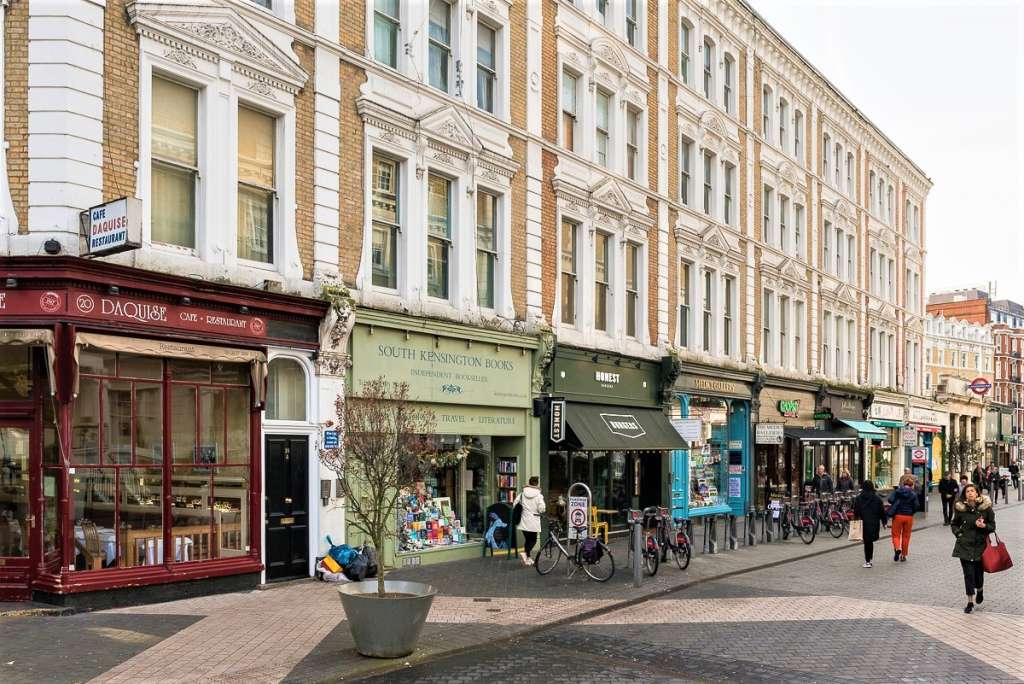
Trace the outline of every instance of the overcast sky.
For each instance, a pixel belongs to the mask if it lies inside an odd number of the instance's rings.
[[[1024,182],[1022,143],[1024,138],[1024,2],[999,0],[750,0],[755,9],[807,58],[928,175],[934,184],[926,203],[927,252],[926,283],[927,292],[998,282],[997,296],[1024,302]]]

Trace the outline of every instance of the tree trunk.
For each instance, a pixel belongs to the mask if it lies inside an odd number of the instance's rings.
[[[373,542],[375,547],[378,560],[377,582],[378,594],[379,598],[385,596],[384,563],[384,539],[374,537]]]

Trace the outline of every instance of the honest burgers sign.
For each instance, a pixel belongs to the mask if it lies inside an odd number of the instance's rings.
[[[619,414],[601,413],[600,416],[602,420],[611,433],[630,438],[638,438],[646,434],[646,431],[635,416],[630,414]]]

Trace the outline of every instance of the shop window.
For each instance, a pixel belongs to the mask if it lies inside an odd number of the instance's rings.
[[[15,345],[7,347],[3,347],[0,356],[0,400],[26,400],[30,398],[32,389],[31,358],[31,347],[27,345]]]
[[[727,401],[708,397],[695,397],[690,397],[685,404],[686,410],[684,418],[697,419],[701,420],[701,429],[700,438],[692,443],[688,452],[690,493],[689,498],[689,508],[693,510],[727,503],[727,491],[722,488],[726,485],[723,470],[728,462],[728,443],[729,439],[728,422],[729,410]]]
[[[306,420],[306,380],[304,371],[298,362],[288,358],[276,358],[270,361],[268,371],[268,384],[266,414],[267,420],[285,420],[302,421]]]
[[[92,570],[162,565],[168,558],[173,562],[197,561],[247,553],[250,538],[247,530],[252,395],[247,364],[215,363],[187,359],[173,360],[83,351],[79,393],[72,407],[71,519],[74,527],[76,570]],[[49,522],[57,482],[47,485],[44,477],[44,536],[56,535],[56,520]],[[164,498],[171,495],[170,537],[173,545],[165,550]],[[170,441],[171,459],[162,457],[165,438]]]
[[[238,152],[237,169],[238,175],[237,206],[237,256],[241,259],[267,263],[274,263],[274,208],[277,198],[275,179],[275,137],[276,120],[272,117],[245,107],[238,107]]]

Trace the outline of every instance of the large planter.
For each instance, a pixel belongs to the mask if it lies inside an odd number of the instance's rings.
[[[366,656],[382,658],[396,658],[408,655],[414,651],[436,592],[433,586],[417,582],[397,581],[385,581],[385,592],[389,594],[405,594],[409,596],[380,598],[377,594],[378,584],[376,579],[341,585],[338,589],[341,601],[358,652]]]

